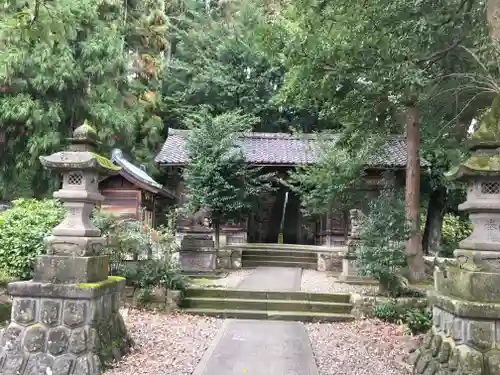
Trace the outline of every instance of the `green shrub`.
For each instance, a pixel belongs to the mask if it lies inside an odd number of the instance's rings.
[[[400,307],[391,301],[390,303],[377,304],[374,308],[374,316],[379,319],[391,323],[397,323],[397,324],[401,323],[404,317],[404,313]]]
[[[155,230],[136,220],[122,220],[110,214],[96,212],[94,216],[94,222],[102,231],[107,243],[105,251],[110,257],[110,274],[125,276],[128,285],[138,287],[142,289],[149,289],[153,287],[162,287],[166,289],[182,290],[186,288],[187,278],[182,275],[177,263],[178,246],[175,240],[175,216],[174,211],[166,215],[165,225],[160,226]]]
[[[368,215],[362,218],[360,225],[360,235],[361,239],[356,250],[356,261],[360,274],[370,276],[379,281],[381,294],[395,296],[399,294],[402,288],[400,275],[403,268],[406,264],[406,258],[404,241],[409,233],[409,226],[406,225],[404,200],[390,187],[385,187],[381,192],[380,196],[370,202]]]
[[[411,309],[406,312],[404,318],[405,328],[408,333],[413,334],[426,333],[432,326],[432,309]]]
[[[32,277],[34,262],[36,255],[42,254],[45,250],[45,245],[44,238],[49,235],[52,229],[63,220],[65,211],[60,202],[53,200],[20,199],[13,202],[13,206],[0,214],[0,266],[4,272],[14,277],[22,279],[28,279]]]
[[[441,248],[439,252],[439,256],[446,257],[453,257],[453,251],[458,248],[459,242],[468,237],[472,232],[472,225],[469,220],[462,217],[450,214],[444,215],[442,226],[442,239]]]
[[[419,308],[406,308],[393,302],[389,302],[387,303],[377,304],[374,308],[374,316],[379,319],[394,324],[404,324],[406,333],[414,335],[427,332],[432,326],[432,311],[427,308],[423,309]]]

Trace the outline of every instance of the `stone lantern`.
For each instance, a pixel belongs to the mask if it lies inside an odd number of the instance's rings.
[[[471,235],[459,244],[460,248],[454,251],[455,259],[439,262],[434,272],[435,290],[429,293],[429,301],[433,307],[433,327],[427,335],[422,346],[413,354],[411,360],[418,374],[439,374],[446,373],[474,375],[500,375],[500,135],[498,124],[487,116],[473,136],[470,143],[471,157],[448,173],[449,178],[464,181],[468,184],[467,200],[459,206],[460,210],[468,212],[474,227]]]
[[[98,190],[98,183],[101,176],[117,173],[120,169],[109,160],[96,153],[97,137],[95,131],[86,123],[75,130],[68,149],[40,159],[44,167],[62,173],[63,177],[62,188],[53,195],[63,203],[67,211],[66,216],[47,239],[47,254],[36,258],[33,280],[8,284],[8,293],[14,298],[10,325],[1,333],[0,350],[0,373],[7,375],[16,374],[25,375],[38,374],[67,375],[71,374],[92,375],[102,374],[104,366],[128,352],[132,344],[119,311],[121,290],[124,286],[124,278],[108,277],[108,256],[102,254],[104,242],[99,229],[94,226],[90,218],[93,208],[104,199]]]

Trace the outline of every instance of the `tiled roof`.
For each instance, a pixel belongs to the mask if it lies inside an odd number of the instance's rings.
[[[296,136],[284,133],[245,133],[239,138],[238,143],[241,147],[247,160],[250,164],[265,165],[291,165],[312,164],[318,159],[318,155],[321,150],[316,138],[306,135]],[[187,164],[188,156],[185,147],[186,138],[189,134],[187,130],[169,129],[169,135],[155,161],[162,166],[178,166]],[[404,139],[395,138],[388,141],[385,146],[370,159],[369,165],[373,167],[406,167],[406,143]],[[337,142],[338,136],[331,134],[332,142]],[[421,165],[425,166],[428,162],[421,160]]]
[[[140,167],[135,165],[126,159],[123,153],[120,149],[114,148],[111,153],[111,159],[114,163],[122,168],[120,173],[124,173],[127,175],[151,188],[156,192],[158,192],[166,196],[173,196],[173,194],[166,189],[161,184],[157,182],[150,176]]]

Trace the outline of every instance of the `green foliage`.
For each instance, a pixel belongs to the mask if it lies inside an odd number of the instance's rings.
[[[155,230],[136,220],[121,220],[113,215],[105,212],[95,212],[94,217],[94,222],[101,230],[107,241],[106,252],[110,257],[110,273],[114,275],[121,275],[125,277],[128,285],[136,286],[142,289],[149,289],[153,287],[163,287],[167,289],[184,290],[187,284],[187,279],[182,275],[178,266],[178,248],[175,238],[175,214],[171,211],[167,216],[165,225],[159,227]]]
[[[273,99],[283,80],[284,70],[279,62],[270,60],[255,47],[253,34],[261,16],[258,4],[237,0],[223,3],[211,3],[209,12],[200,2],[190,3],[186,2],[182,16],[172,17],[172,57],[163,79],[163,87],[164,103],[162,117],[174,128],[185,127],[184,118],[199,110],[200,105],[208,106],[210,114],[214,116],[238,110],[250,116],[256,117],[260,120],[252,124],[254,131],[288,131],[289,127],[297,127],[307,132],[314,128],[331,127],[331,124],[319,118],[316,109],[311,107],[306,108],[289,104],[278,103]]]
[[[455,73],[463,69],[465,64],[458,63],[464,56],[463,50],[450,48],[458,38],[462,44],[479,46],[484,40],[487,33],[482,4],[471,2],[471,7],[460,7],[461,0],[438,2],[427,0],[416,2],[382,0],[353,3],[347,0],[328,2],[320,0],[295,0],[282,5],[278,11],[268,11],[258,30],[256,41],[259,48],[282,63],[286,71],[285,79],[280,91],[280,97],[283,102],[319,107],[321,116],[339,122],[349,131],[358,131],[362,138],[366,134],[384,134],[401,130],[401,110],[405,101],[414,95],[418,97],[433,84],[433,80],[445,71]]]
[[[189,162],[184,170],[183,174],[187,191],[187,211],[195,212],[202,204],[211,207],[211,219],[214,226],[231,221],[237,222],[245,218],[251,210],[256,198],[260,196],[262,192],[272,190],[271,181],[272,175],[262,174],[261,168],[248,166],[242,151],[237,142],[240,133],[250,130],[255,119],[237,112],[233,112],[213,117],[206,112],[194,115],[188,120],[190,131],[186,144]]]
[[[398,324],[401,323],[403,316],[401,307],[393,302],[388,303],[376,304],[374,308],[374,316],[379,319],[390,323],[394,323]]]
[[[420,333],[424,333],[431,329],[433,323],[432,318],[432,310],[428,308],[426,309],[411,309],[407,311],[404,317],[405,327],[407,332],[414,335]]]
[[[140,304],[144,305],[151,301],[153,296],[150,288],[141,288],[137,297],[137,302]]]
[[[13,206],[0,214],[0,268],[9,275],[23,279],[29,279],[32,275],[34,262],[36,255],[42,254],[46,250],[44,240],[55,226],[60,223],[64,216],[65,210],[59,202],[54,200],[27,200],[22,199],[13,201]]]
[[[446,214],[443,219],[442,230],[442,245],[438,256],[449,257],[453,257],[453,251],[458,248],[459,242],[468,237],[472,232],[472,225],[469,220],[462,217],[450,214]]]
[[[296,193],[300,196],[302,205],[307,214],[323,214],[329,212],[333,209],[349,209],[361,198],[358,188],[362,187],[364,172],[370,153],[377,142],[372,142],[369,147],[364,147],[353,153],[347,148],[339,145],[339,136],[326,133],[319,133],[314,136],[319,145],[320,157],[317,163],[298,167],[289,173],[289,182]]]
[[[404,242],[410,231],[409,227],[406,223],[404,201],[392,187],[385,187],[377,198],[370,202],[368,215],[361,219],[360,241],[356,249],[357,261],[360,274],[370,276],[380,282],[381,292],[388,293],[393,296],[399,294],[402,286],[400,277],[402,269],[406,264],[406,259]]]
[[[87,119],[94,125],[103,144],[101,152],[105,152],[114,146],[125,149],[142,162],[152,161],[155,151],[144,154],[144,149],[155,150],[161,140],[162,121],[154,116],[150,106],[138,100],[146,89],[152,90],[159,85],[131,76],[129,48],[134,49],[130,36],[136,33],[138,28],[137,12],[125,8],[126,2],[109,3],[98,0],[85,0],[77,2],[62,0],[47,2],[38,0],[26,3],[13,3],[0,9],[0,35],[2,50],[0,57],[0,131],[5,134],[0,172],[0,196],[7,193],[25,177],[29,179],[29,189],[31,193],[40,196],[53,186],[52,175],[41,167],[38,157],[60,150],[73,129]]]
[[[432,312],[430,309],[410,308],[406,308],[400,305],[392,301],[387,303],[377,304],[374,309],[374,316],[379,319],[394,324],[405,324],[405,332],[413,335],[427,332],[432,326]]]

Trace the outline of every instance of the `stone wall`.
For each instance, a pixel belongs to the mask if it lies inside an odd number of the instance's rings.
[[[26,291],[26,282],[9,283],[9,294],[13,295],[12,319],[8,327],[0,331],[0,367],[3,374],[39,374],[47,368],[56,374],[101,374],[104,367],[128,352],[132,344],[119,312],[120,302],[120,294],[116,292],[117,287],[114,282],[104,282],[97,285],[67,285],[63,288],[53,284],[29,284],[30,292]]]
[[[428,334],[424,343],[414,354],[412,358],[412,363],[415,367],[416,373],[428,375],[442,374],[473,375],[500,375],[500,274],[470,270],[472,263],[464,263],[459,266],[455,265],[448,265],[435,270],[435,291],[429,293],[429,301],[433,308],[433,328]]]
[[[416,374],[433,375],[500,375],[500,351],[491,347],[491,342],[495,340],[495,328],[475,323],[462,325],[454,330],[451,315],[444,319],[449,323],[439,329],[435,327],[425,335],[423,344],[410,356],[410,362],[414,367]]]

